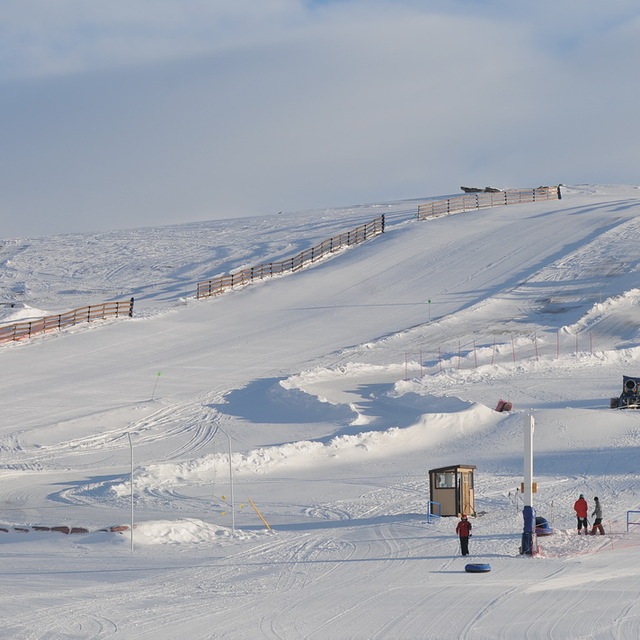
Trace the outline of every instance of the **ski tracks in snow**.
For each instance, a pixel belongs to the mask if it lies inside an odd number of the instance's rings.
[[[155,409],[143,417],[96,433],[49,444],[29,445],[16,442],[14,437],[11,446],[6,445],[2,448],[13,457],[12,468],[19,464],[22,468],[37,466],[41,468],[52,461],[59,460],[62,456],[92,454],[118,451],[129,448],[127,434],[131,434],[135,448],[156,445],[162,441],[168,443],[165,459],[177,459],[199,452],[211,442],[215,431],[215,411],[204,407],[199,403],[186,405],[173,404]],[[109,416],[88,415],[83,420],[88,423],[100,423],[109,422]],[[121,418],[114,416],[113,422],[122,422]],[[145,409],[141,406],[134,409]]]

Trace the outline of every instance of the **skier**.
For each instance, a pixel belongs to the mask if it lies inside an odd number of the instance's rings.
[[[578,534],[580,534],[583,526],[584,526],[586,536],[588,533],[588,523],[587,519],[588,515],[588,505],[585,499],[583,494],[580,494],[578,500],[574,504],[574,509],[576,513],[577,519],[577,526]]]
[[[602,525],[602,508],[598,497],[594,497],[595,507],[591,517],[595,516],[595,520],[591,531],[591,535],[595,535],[597,529],[600,534],[604,535],[604,529]]]
[[[468,541],[471,536],[471,532],[472,526],[468,520],[467,516],[463,514],[461,518],[456,527],[456,532],[459,536],[460,540],[460,546],[462,555],[465,556],[469,555]]]

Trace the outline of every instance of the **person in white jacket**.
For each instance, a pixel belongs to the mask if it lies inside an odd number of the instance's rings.
[[[595,535],[596,531],[599,531],[600,534],[604,535],[604,529],[602,524],[602,508],[598,497],[594,497],[595,507],[591,515],[595,518],[591,532],[590,531],[591,535]]]

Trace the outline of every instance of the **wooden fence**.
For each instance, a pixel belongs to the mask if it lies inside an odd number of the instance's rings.
[[[0,343],[4,342],[29,338],[36,334],[55,329],[61,329],[76,324],[109,317],[127,315],[132,318],[133,312],[134,300],[133,296],[130,300],[104,303],[80,308],[57,315],[40,318],[32,321],[22,322],[4,326],[0,326]]]
[[[505,205],[550,200],[561,199],[560,186],[556,187],[540,187],[532,189],[474,193],[442,200],[435,201],[419,205],[418,209],[417,218],[421,220],[434,216]]]
[[[255,280],[282,274],[286,272],[294,272],[332,252],[344,247],[360,243],[384,232],[385,218],[384,214],[371,221],[347,232],[331,238],[284,261],[268,263],[245,269],[235,273],[223,275],[212,279],[197,283],[197,298],[217,295],[236,286],[247,284]]]

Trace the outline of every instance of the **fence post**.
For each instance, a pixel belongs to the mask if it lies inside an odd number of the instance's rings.
[[[130,300],[129,313],[129,317],[133,317],[134,301],[134,297],[131,297]]]

